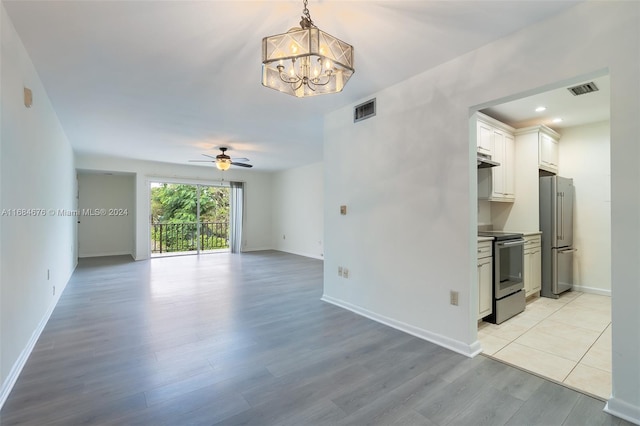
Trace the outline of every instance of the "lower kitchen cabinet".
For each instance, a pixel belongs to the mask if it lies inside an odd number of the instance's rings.
[[[524,277],[523,277],[525,293],[525,297],[535,294],[541,290],[541,235],[533,235],[531,236],[525,236],[524,257]]]
[[[492,289],[493,279],[493,268],[492,245],[492,241],[478,242],[478,257],[477,261],[478,269],[478,320],[479,320],[493,313],[493,293]]]

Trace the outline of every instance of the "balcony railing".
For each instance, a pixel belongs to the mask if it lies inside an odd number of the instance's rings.
[[[198,227],[196,222],[185,222],[183,223],[152,223],[151,238],[151,253],[163,253],[196,251],[198,248],[198,241],[200,241],[200,250],[209,250],[224,249],[229,247],[228,241],[229,235],[228,222],[200,222],[200,233],[198,237]]]

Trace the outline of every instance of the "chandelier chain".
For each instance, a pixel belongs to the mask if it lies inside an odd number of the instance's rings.
[[[303,0],[303,6],[304,4],[303,13],[303,20],[306,19],[311,26],[315,26],[311,18],[309,9],[308,8],[308,0]]]

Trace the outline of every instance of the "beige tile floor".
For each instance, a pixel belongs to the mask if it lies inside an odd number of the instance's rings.
[[[538,298],[528,303],[524,312],[499,325],[483,322],[479,323],[478,336],[484,354],[606,400],[611,396],[611,312],[610,297],[578,292],[566,292],[558,299]]]

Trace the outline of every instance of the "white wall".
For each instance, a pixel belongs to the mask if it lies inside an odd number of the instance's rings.
[[[573,178],[575,187],[574,238],[574,245],[578,250],[574,256],[575,289],[609,295],[611,288],[611,178],[610,155],[610,126],[609,121],[563,129],[559,149],[559,175]]]
[[[134,255],[135,251],[135,175],[110,175],[94,173],[78,173],[79,197],[79,212],[90,211],[94,214],[96,210],[103,209],[107,214],[83,215],[79,217],[78,232],[78,247],[79,257],[86,257],[120,255]]]
[[[477,212],[478,218],[478,225],[492,225],[491,212],[491,205],[492,203],[486,200],[478,200],[478,208]]]
[[[272,235],[274,249],[319,259],[323,259],[323,241],[324,237],[323,216],[323,165],[322,162],[275,173],[273,177],[273,193],[272,197],[273,209]]]
[[[6,213],[1,216],[0,315],[0,406],[4,402],[37,338],[64,288],[75,266],[75,218],[51,214],[49,210],[76,209],[74,163],[72,150],[34,67],[5,10],[0,4],[1,40],[1,130],[0,207]],[[12,216],[12,209],[44,209],[45,216]],[[24,85],[33,91],[33,107],[25,108],[23,100]]]
[[[478,218],[474,132],[470,130],[469,121],[473,110],[576,82],[608,71],[611,79],[612,229],[613,391],[606,410],[640,423],[640,312],[637,308],[640,297],[640,267],[640,199],[639,150],[640,82],[640,2],[584,2],[572,9],[377,93],[377,116],[354,125],[351,108],[368,97],[328,115],[325,121],[325,266],[324,299],[470,355],[478,352],[476,319],[473,314],[477,305],[476,228]],[[338,265],[350,267],[351,277],[347,281],[334,273]],[[450,289],[460,292],[459,306],[448,305]],[[337,206],[347,203],[350,213],[340,217]]]
[[[223,177],[225,181],[245,181],[245,218],[242,250],[247,251],[272,249],[271,229],[272,219],[271,191],[272,173],[232,169],[223,173],[212,167],[207,167],[188,165],[180,165],[100,156],[78,155],[76,161],[78,169],[85,171],[94,171],[125,173],[135,174],[135,247],[134,258],[138,260],[147,259],[149,254],[150,231],[149,227],[150,207],[150,195],[149,186],[150,182],[166,179],[175,182],[213,184],[220,182]]]

